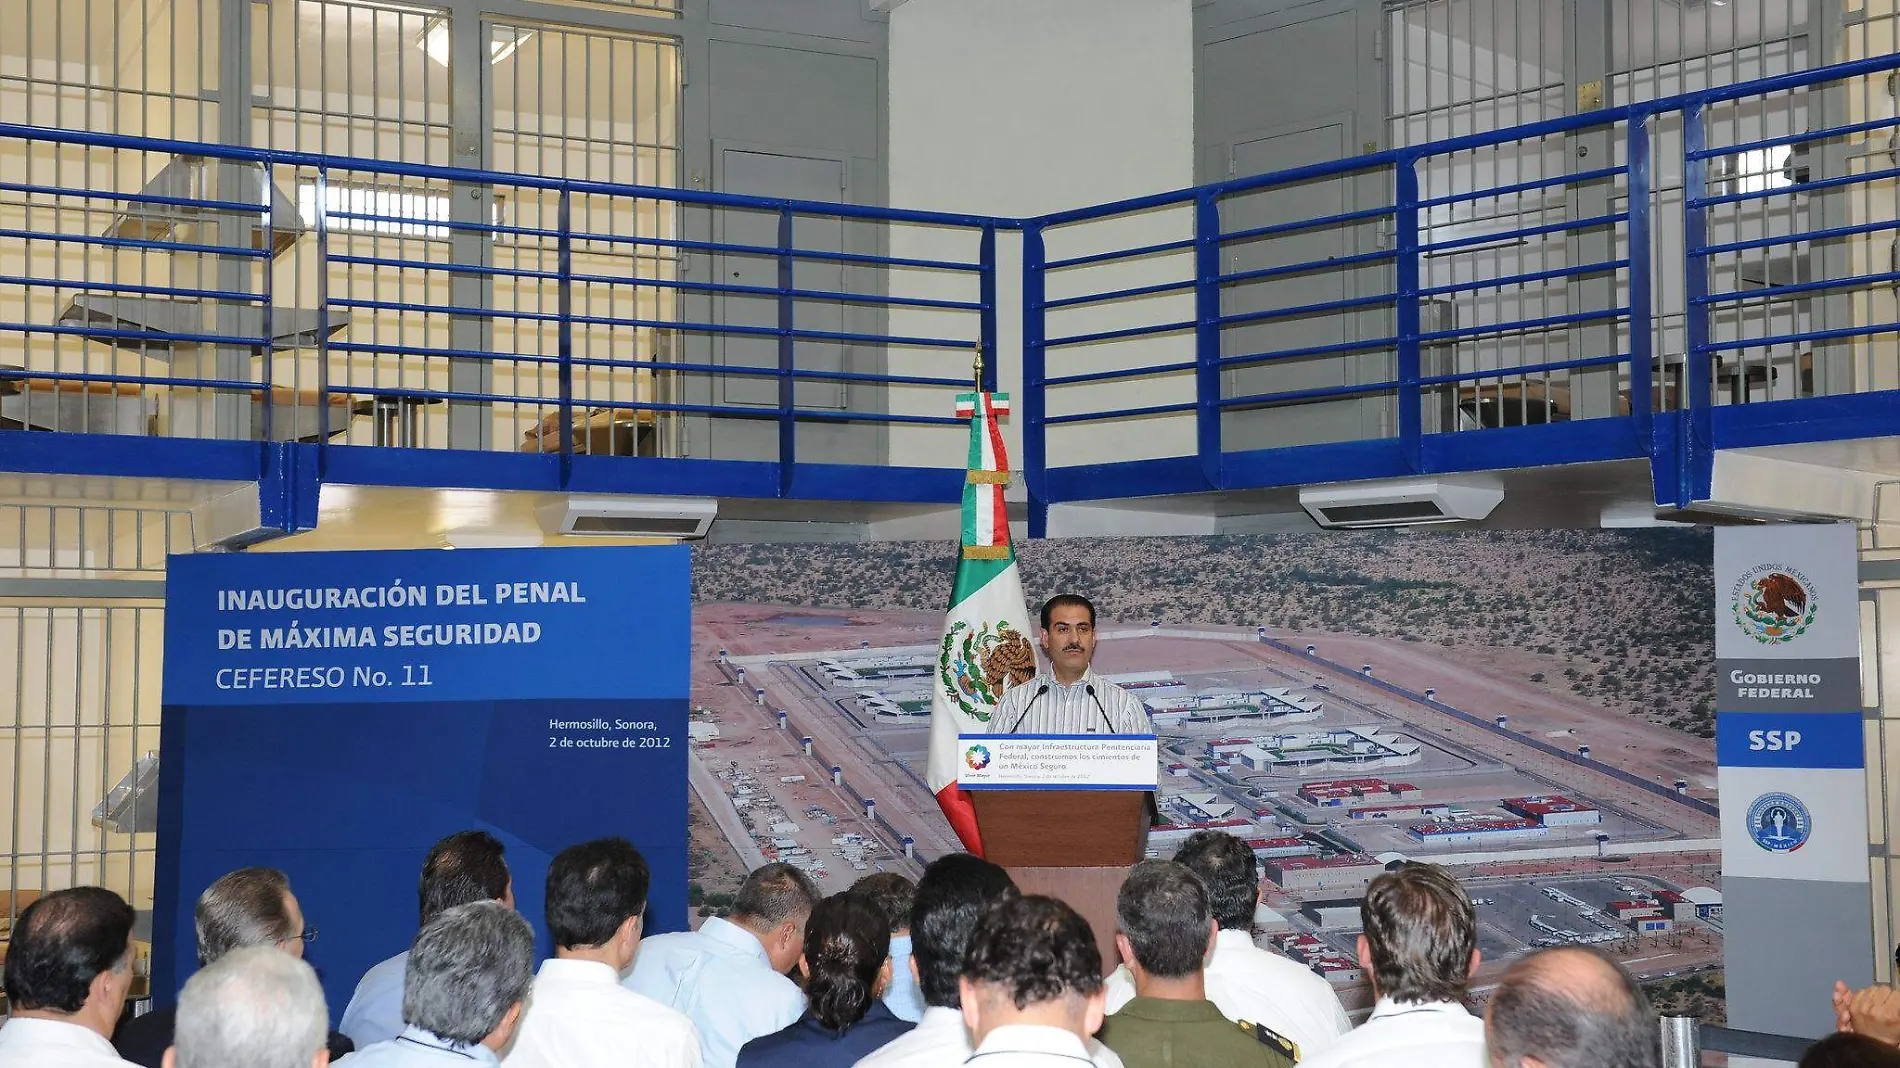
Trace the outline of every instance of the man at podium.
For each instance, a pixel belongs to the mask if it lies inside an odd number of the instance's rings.
[[[1046,600],[1040,611],[1040,642],[1051,667],[1006,692],[990,722],[1002,734],[1153,734],[1152,725],[1144,705],[1123,688],[1092,673],[1091,664],[1096,645],[1094,606],[1086,597],[1064,593]]]

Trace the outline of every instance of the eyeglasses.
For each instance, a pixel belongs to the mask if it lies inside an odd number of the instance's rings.
[[[297,941],[303,942],[307,944],[315,941],[319,935],[319,931],[314,928],[307,928],[300,933],[281,940],[282,942]]]

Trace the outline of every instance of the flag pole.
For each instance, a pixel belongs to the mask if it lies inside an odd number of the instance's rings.
[[[974,343],[973,370],[974,392],[980,395],[983,391],[984,352],[981,341]]]

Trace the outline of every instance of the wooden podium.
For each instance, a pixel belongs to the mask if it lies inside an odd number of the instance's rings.
[[[965,745],[983,745],[996,752],[1004,782],[983,781],[991,776],[966,773],[959,780],[971,795],[986,859],[1007,869],[1022,892],[1056,897],[1070,904],[1091,924],[1101,950],[1105,975],[1120,963],[1115,947],[1116,897],[1129,869],[1144,856],[1156,774],[1153,737],[1092,735],[1072,738],[1009,736],[964,736]],[[1072,775],[1048,775],[1062,782],[1033,781],[1048,773],[1009,774],[1009,759],[1017,751],[1034,760],[1038,744],[1089,743],[1135,741],[1146,744],[1145,771],[1132,775],[1128,760],[1097,770],[1079,765]],[[1079,788],[1062,789],[1070,782]]]

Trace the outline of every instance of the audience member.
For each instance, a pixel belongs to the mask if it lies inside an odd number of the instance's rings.
[[[1327,1049],[1352,1027],[1333,986],[1303,965],[1253,944],[1252,926],[1261,891],[1258,859],[1243,839],[1220,831],[1200,831],[1190,836],[1173,857],[1204,883],[1219,932],[1204,971],[1206,996],[1228,1019],[1256,1024],[1292,1041],[1298,1058],[1311,1058]],[[1132,972],[1124,965],[1106,980],[1108,1013],[1114,1014],[1136,996]]]
[[[960,984],[962,1013],[976,1049],[969,1061],[982,1063],[983,1068],[1039,1067],[1068,1068],[1089,1059],[1085,1042],[1101,1025],[1104,1018],[1100,952],[1088,923],[1064,902],[1044,896],[1009,896],[992,906],[979,922],[966,955]]]
[[[1625,969],[1596,949],[1570,946],[1536,952],[1515,962],[1507,971],[1486,1007],[1484,1034],[1491,1068],[1660,1068],[1660,1049],[1656,1018],[1645,996]]]
[[[403,981],[403,1030],[397,1037],[365,1047],[337,1062],[339,1068],[496,1068],[500,1052],[513,1037],[534,977],[534,934],[529,923],[500,901],[481,901],[441,910],[422,926],[408,955]]]
[[[1867,1036],[1890,1045],[1900,1046],[1900,992],[1889,986],[1877,985],[1853,992],[1843,983],[1837,981],[1833,997],[1838,1029]]]
[[[889,917],[891,978],[882,998],[885,1005],[900,1019],[913,1023],[920,1021],[926,1008],[914,971],[911,967],[912,941],[910,929],[910,914],[914,903],[915,883],[897,872],[879,872],[859,879],[850,890],[869,897]]]
[[[730,918],[708,917],[697,931],[663,934],[644,941],[624,986],[688,1015],[699,1033],[704,1064],[709,1068],[733,1068],[740,1048],[751,1039],[777,1032],[797,1020],[804,1012],[805,996],[787,974],[802,954],[805,924],[820,895],[810,878],[790,864],[772,862],[751,873],[741,887]]]
[[[329,1015],[321,987],[313,969],[296,956],[279,952],[274,946],[258,944],[223,952],[193,975],[180,994],[176,1013],[175,1044],[162,1055],[163,1068],[326,1068],[332,1056],[326,1041]]]
[[[565,849],[551,862],[546,881],[546,924],[555,947],[555,958],[543,962],[533,984],[531,1002],[505,1063],[511,1068],[589,1068],[629,1064],[634,1055],[644,1068],[700,1068],[700,1039],[684,1014],[619,985],[639,945],[649,886],[649,869],[642,855],[626,840],[615,837],[588,842]]]
[[[125,1065],[109,1042],[132,982],[132,933],[135,911],[117,894],[99,887],[82,887],[52,892],[29,904],[12,925],[3,978],[11,1015],[0,1029],[0,1068],[102,1068]]]
[[[193,910],[199,967],[210,966],[234,950],[251,947],[268,947],[301,960],[308,931],[301,908],[284,873],[271,868],[249,867],[230,872],[212,883],[200,896]],[[121,1058],[147,1068],[160,1068],[166,1049],[172,1045],[177,1008],[157,1008],[139,1017],[122,1019],[113,1040]],[[327,1032],[326,1046],[329,1059],[338,1059],[352,1051],[355,1045],[346,1036]]]
[[[1848,1032],[1837,1032],[1811,1045],[1798,1062],[1798,1068],[1900,1068],[1900,1051],[1891,1044],[1864,1034]]]
[[[853,891],[832,896],[817,904],[808,920],[800,962],[808,1008],[798,1021],[776,1033],[751,1040],[738,1052],[737,1068],[831,1068],[852,1063],[913,1028],[913,1024],[897,1018],[880,998],[889,982],[893,965],[888,953],[890,917],[872,898]]]
[[[1303,1068],[1479,1068],[1484,1065],[1484,1024],[1463,1005],[1470,977],[1479,968],[1475,910],[1466,892],[1444,868],[1429,864],[1407,863],[1372,880],[1360,907],[1363,933],[1358,940],[1358,956],[1378,1000],[1368,1020],[1323,1053],[1302,1061]]]
[[[1295,1049],[1280,1036],[1229,1020],[1206,995],[1203,966],[1213,949],[1218,929],[1212,918],[1206,886],[1182,864],[1154,859],[1137,864],[1118,891],[1116,946],[1132,974],[1137,995],[1105,1020],[1098,1037],[1131,1068],[1291,1068]]]
[[[475,829],[449,835],[434,844],[424,860],[419,883],[419,924],[423,926],[446,909],[478,901],[493,900],[514,908],[511,876],[504,859],[504,845],[491,834]],[[360,980],[340,1022],[338,1029],[360,1047],[394,1038],[403,1030],[404,981],[408,952],[404,951],[370,968]]]

